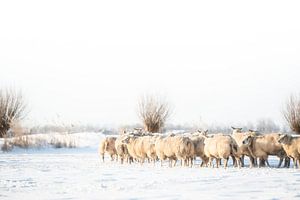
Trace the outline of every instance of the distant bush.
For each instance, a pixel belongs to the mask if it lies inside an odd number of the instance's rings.
[[[31,134],[48,133],[56,132],[59,133],[69,133],[88,132],[101,132],[114,133],[118,131],[103,128],[103,127],[92,125],[83,125],[65,124],[48,124],[46,125],[38,126],[34,126],[29,129],[29,133]]]

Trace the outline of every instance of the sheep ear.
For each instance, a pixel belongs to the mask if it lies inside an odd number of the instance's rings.
[[[232,126],[231,127],[234,131],[236,128]]]
[[[201,133],[201,130],[196,130],[200,133]]]
[[[208,129],[203,132],[206,134],[208,133]]]
[[[282,141],[287,135],[285,134],[280,136],[278,141]]]
[[[292,136],[290,136],[286,135],[286,136],[288,139],[289,144],[292,140]]]
[[[250,138],[251,144],[254,140],[254,136],[249,136]]]

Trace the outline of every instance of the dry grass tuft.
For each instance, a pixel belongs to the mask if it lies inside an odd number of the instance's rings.
[[[35,148],[51,147],[58,148],[77,148],[76,141],[71,135],[67,134],[55,133],[52,134],[45,134],[25,135],[19,135],[15,137],[9,138],[5,138],[3,144],[1,148],[2,151],[10,151],[15,147],[24,148],[22,149]]]
[[[68,134],[66,134],[62,135],[62,136],[58,138],[56,137],[52,138],[51,143],[50,141],[50,145],[51,145],[56,148],[75,148],[76,146],[76,144],[75,139],[74,141],[71,137],[70,138]]]

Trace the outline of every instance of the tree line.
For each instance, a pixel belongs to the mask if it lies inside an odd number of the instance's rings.
[[[169,103],[163,98],[157,95],[146,95],[139,98],[137,113],[143,127],[145,131],[153,133],[156,132],[162,132],[166,129],[173,129],[188,128],[185,126],[166,124],[171,115],[173,110]],[[14,124],[20,121],[26,117],[28,108],[22,92],[11,89],[0,89],[0,137],[5,137]],[[300,95],[291,95],[287,100],[282,110],[283,116],[292,132],[300,135]],[[281,130],[280,127],[271,120],[267,119],[261,119],[256,123],[255,127],[259,132],[277,131]],[[216,126],[209,126],[212,132],[219,131],[225,132],[230,131],[229,127]],[[71,128],[55,128],[58,130],[72,130],[72,125]],[[47,130],[52,126],[41,129],[35,127],[36,131],[41,130]],[[254,124],[248,123],[249,128],[253,128]],[[85,130],[82,126],[80,129]]]

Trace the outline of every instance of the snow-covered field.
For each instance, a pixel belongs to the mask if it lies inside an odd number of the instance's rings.
[[[122,165],[116,162],[112,162],[107,158],[105,163],[100,162],[97,152],[98,139],[103,136],[99,135],[90,136],[94,140],[88,140],[86,144],[79,148],[71,149],[56,149],[28,150],[28,151],[17,149],[7,153],[0,153],[0,199],[116,199],[233,199],[300,199],[300,169],[252,168],[254,169],[246,168],[238,169],[231,167],[227,169],[205,168],[200,168],[196,166],[192,168],[181,167],[169,168],[166,163],[162,168],[158,162],[155,167],[151,164],[147,163],[142,166],[139,164],[126,164]],[[271,157],[271,164],[275,166],[278,162],[276,158]],[[82,138],[82,141],[87,140]]]

